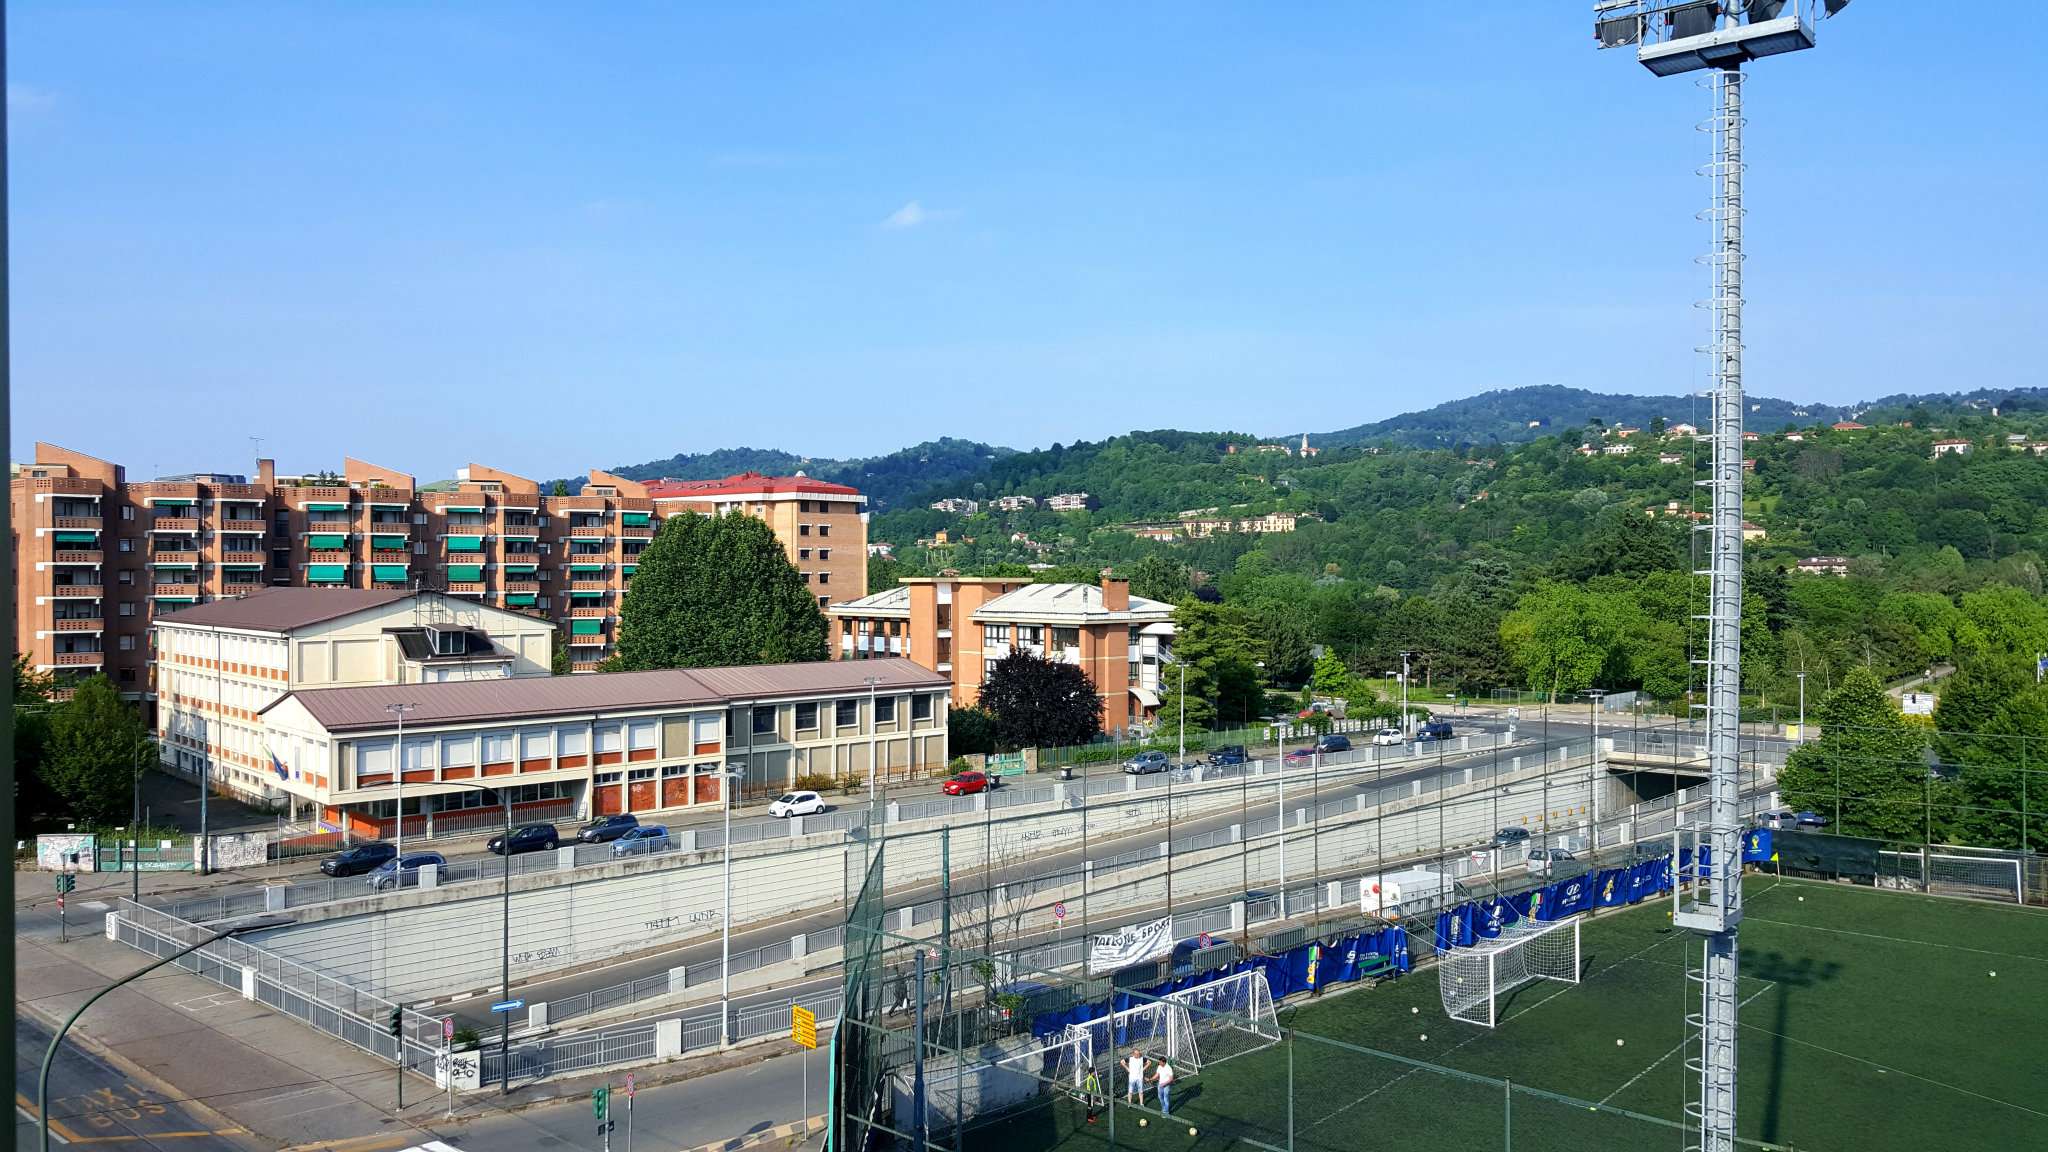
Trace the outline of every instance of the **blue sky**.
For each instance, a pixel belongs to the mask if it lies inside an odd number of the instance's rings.
[[[1680,392],[1700,386],[1702,224],[1705,92],[1591,47],[1589,4],[1051,5],[88,4],[15,2],[9,22],[15,455],[41,437],[128,462],[133,473],[250,469],[255,435],[287,471],[338,467],[344,451],[435,479],[472,460],[542,476],[745,443],[823,455],[873,454],[945,434],[1026,447],[1164,425],[1268,432],[1335,429],[1497,387],[1553,382],[1607,391]],[[1749,84],[1749,387],[1765,394],[1839,402],[1894,392],[2042,384],[2048,88],[2034,50],[2048,37],[2048,5],[2004,4],[1984,40],[1944,26],[1926,5],[1862,2],[1823,27],[1820,50],[1755,66]]]

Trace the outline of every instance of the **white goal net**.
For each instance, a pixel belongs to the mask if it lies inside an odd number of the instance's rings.
[[[1058,1082],[1076,1081],[1090,1064],[1102,1069],[1120,1061],[1134,1049],[1149,1060],[1167,1059],[1182,1074],[1194,1074],[1209,1065],[1275,1044],[1281,1039],[1275,1006],[1263,972],[1239,973],[1133,1006],[1111,1015],[1068,1027],[1056,1043],[1060,1047],[1052,1074]]]
[[[1473,946],[1449,949],[1440,954],[1438,969],[1441,998],[1448,1015],[1455,1020],[1492,1027],[1498,1023],[1506,995],[1518,987],[1543,978],[1574,984],[1579,983],[1580,963],[1579,917],[1547,922],[1524,919],[1504,928],[1496,938],[1479,940]]]
[[[1195,1040],[1195,1071],[1221,1061],[1278,1043],[1281,1037],[1269,984],[1263,972],[1248,971],[1226,976],[1196,987],[1169,994],[1165,999],[1185,1005]]]

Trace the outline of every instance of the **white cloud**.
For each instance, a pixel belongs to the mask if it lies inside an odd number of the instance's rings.
[[[56,94],[49,90],[30,85],[10,82],[6,87],[6,100],[8,109],[27,110],[48,108],[56,103]]]
[[[903,230],[916,227],[926,222],[929,217],[921,203],[915,200],[911,200],[889,216],[882,223],[882,228],[890,230]]]

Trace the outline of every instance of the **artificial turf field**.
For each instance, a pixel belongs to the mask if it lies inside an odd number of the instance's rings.
[[[1666,899],[1588,920],[1582,927],[1582,984],[1537,981],[1512,993],[1498,1029],[1451,1022],[1442,1011],[1434,969],[1280,1011],[1291,1039],[1180,1079],[1171,1118],[1122,1103],[1087,1124],[1079,1104],[1061,1095],[964,1135],[963,1147],[1074,1152],[1108,1146],[1198,1152],[1259,1145],[1329,1152],[1387,1148],[1552,1150],[1675,1149],[1684,1143],[1678,1122],[1688,1087],[1686,1013],[1697,1010],[1697,986],[1684,976],[1698,940],[1668,927]],[[2048,1149],[2048,910],[1753,875],[1746,883],[1741,940],[1739,1115],[1742,1138],[1797,1149],[1886,1152]]]

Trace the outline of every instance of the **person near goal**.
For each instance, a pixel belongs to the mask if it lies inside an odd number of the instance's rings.
[[[1170,1115],[1170,1090],[1175,1078],[1175,1071],[1167,1058],[1163,1057],[1157,1064],[1152,1078],[1156,1081],[1159,1106],[1162,1115]]]
[[[1103,1095],[1101,1083],[1098,1073],[1091,1067],[1087,1072],[1082,1085],[1082,1092],[1084,1097],[1087,1123],[1094,1124],[1106,1101]]]
[[[1146,1062],[1138,1049],[1134,1046],[1130,1051],[1125,1063],[1127,1103],[1142,1105],[1146,1078]]]

